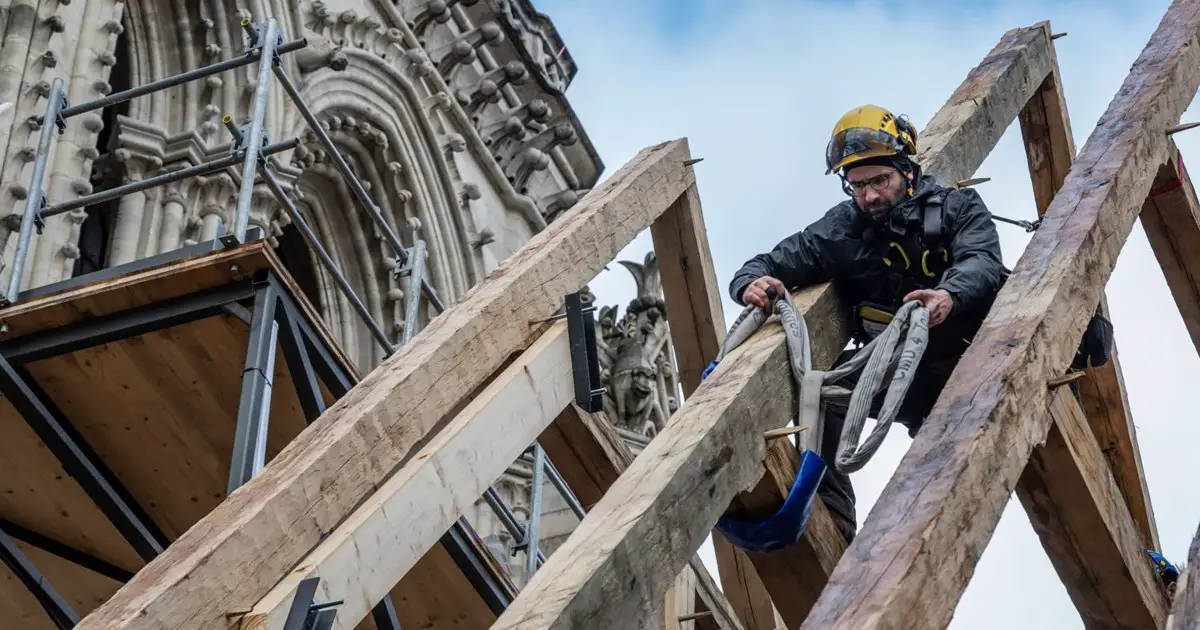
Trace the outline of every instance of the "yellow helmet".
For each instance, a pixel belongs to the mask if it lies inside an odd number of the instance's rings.
[[[903,155],[915,157],[917,136],[916,130],[906,118],[896,116],[884,108],[874,105],[864,105],[853,109],[843,115],[836,125],[826,151],[827,174],[846,168],[857,162],[871,158]]]

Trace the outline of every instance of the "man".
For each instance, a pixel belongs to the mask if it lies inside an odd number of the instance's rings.
[[[848,197],[807,228],[782,240],[773,250],[748,260],[731,281],[730,294],[737,303],[771,309],[766,289],[792,290],[832,280],[844,301],[854,306],[856,342],[865,343],[883,330],[892,315],[905,301],[920,300],[929,311],[929,342],[896,419],[914,436],[932,407],[958,361],[985,318],[1006,275],[994,221],[977,191],[940,186],[915,163],[917,133],[910,123],[877,106],[869,105],[848,111],[837,123],[826,151],[827,174],[837,172]],[[818,491],[848,542],[856,532],[854,494],[848,476],[829,466]],[[820,455],[829,463],[834,461],[847,408],[830,405]],[[853,355],[853,350],[843,353],[839,365]],[[881,394],[872,413],[876,413],[883,399]]]

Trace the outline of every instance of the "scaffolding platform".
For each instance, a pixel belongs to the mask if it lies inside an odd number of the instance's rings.
[[[16,304],[0,311],[0,432],[0,554],[0,617],[20,628],[69,627],[111,597],[135,573],[257,472],[359,379],[352,365],[268,244],[260,240],[228,249],[217,240],[24,292]],[[477,627],[497,617],[517,591],[465,520],[460,520],[392,593],[393,606],[385,600],[375,615],[399,613],[403,627]],[[361,627],[376,627],[370,618]]]

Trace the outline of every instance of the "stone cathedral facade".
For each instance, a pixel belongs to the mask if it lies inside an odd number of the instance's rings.
[[[307,38],[308,47],[283,57],[283,66],[406,247],[419,237],[428,243],[427,274],[445,304],[452,304],[503,260],[574,204],[598,181],[604,166],[565,95],[577,66],[549,19],[526,0],[2,0],[0,12],[0,238],[6,239],[0,281],[7,283],[40,131],[31,118],[43,113],[52,80],[64,79],[69,103],[80,103],[239,55],[245,43],[241,20],[277,19],[286,39]],[[224,156],[232,140],[221,119],[247,120],[255,90],[256,64],[75,117],[52,146],[44,189],[50,204]],[[234,170],[189,180],[51,217],[33,241],[22,286],[34,287],[218,238],[231,222],[240,183]],[[284,183],[342,273],[389,336],[398,341],[406,326],[420,327],[432,313],[404,322],[406,281],[392,278],[393,254],[277,82],[271,92],[265,125],[272,141],[299,136],[299,148],[278,156]],[[666,348],[666,323],[653,256],[639,263],[622,261],[637,282],[639,296],[625,309],[605,305],[596,310],[609,414],[637,451],[675,409],[677,385]],[[265,187],[254,193],[250,225],[261,229],[361,373],[371,370],[384,354]],[[515,542],[482,500],[467,518],[522,584],[520,555],[511,551]],[[551,552],[577,522],[549,484],[545,485],[543,550]],[[522,518],[527,517],[531,462],[519,460],[495,486]]]

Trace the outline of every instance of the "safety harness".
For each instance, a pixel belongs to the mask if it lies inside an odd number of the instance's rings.
[[[839,471],[847,474],[861,469],[882,444],[910,386],[928,340],[928,312],[918,300],[904,304],[883,331],[845,363],[831,371],[812,370],[810,340],[803,316],[797,313],[789,293],[779,296],[770,288],[767,295],[773,301],[773,312],[779,314],[787,342],[791,370],[796,389],[796,421],[804,430],[800,469],[783,507],[775,514],[763,521],[751,522],[724,515],[716,527],[736,545],[753,551],[768,552],[784,548],[796,542],[804,531],[814,496],[828,465],[819,454],[828,403],[848,404],[835,464]],[[701,376],[706,379],[726,355],[760,329],[770,316],[758,307],[748,305],[733,324],[717,358],[712,361]],[[883,388],[885,379],[887,391],[876,425],[860,448],[859,443],[872,403]],[[862,374],[853,392],[835,383],[860,370]]]
[[[858,303],[855,307],[855,324],[854,339],[861,344],[866,343],[880,334],[891,322],[903,296],[914,290],[935,287],[952,262],[946,244],[948,239],[944,221],[944,211],[945,192],[941,191],[931,195],[926,199],[922,212],[920,230],[915,230],[909,225],[904,237],[889,241],[882,255],[882,262],[887,269],[893,296],[891,305],[867,301]]]

